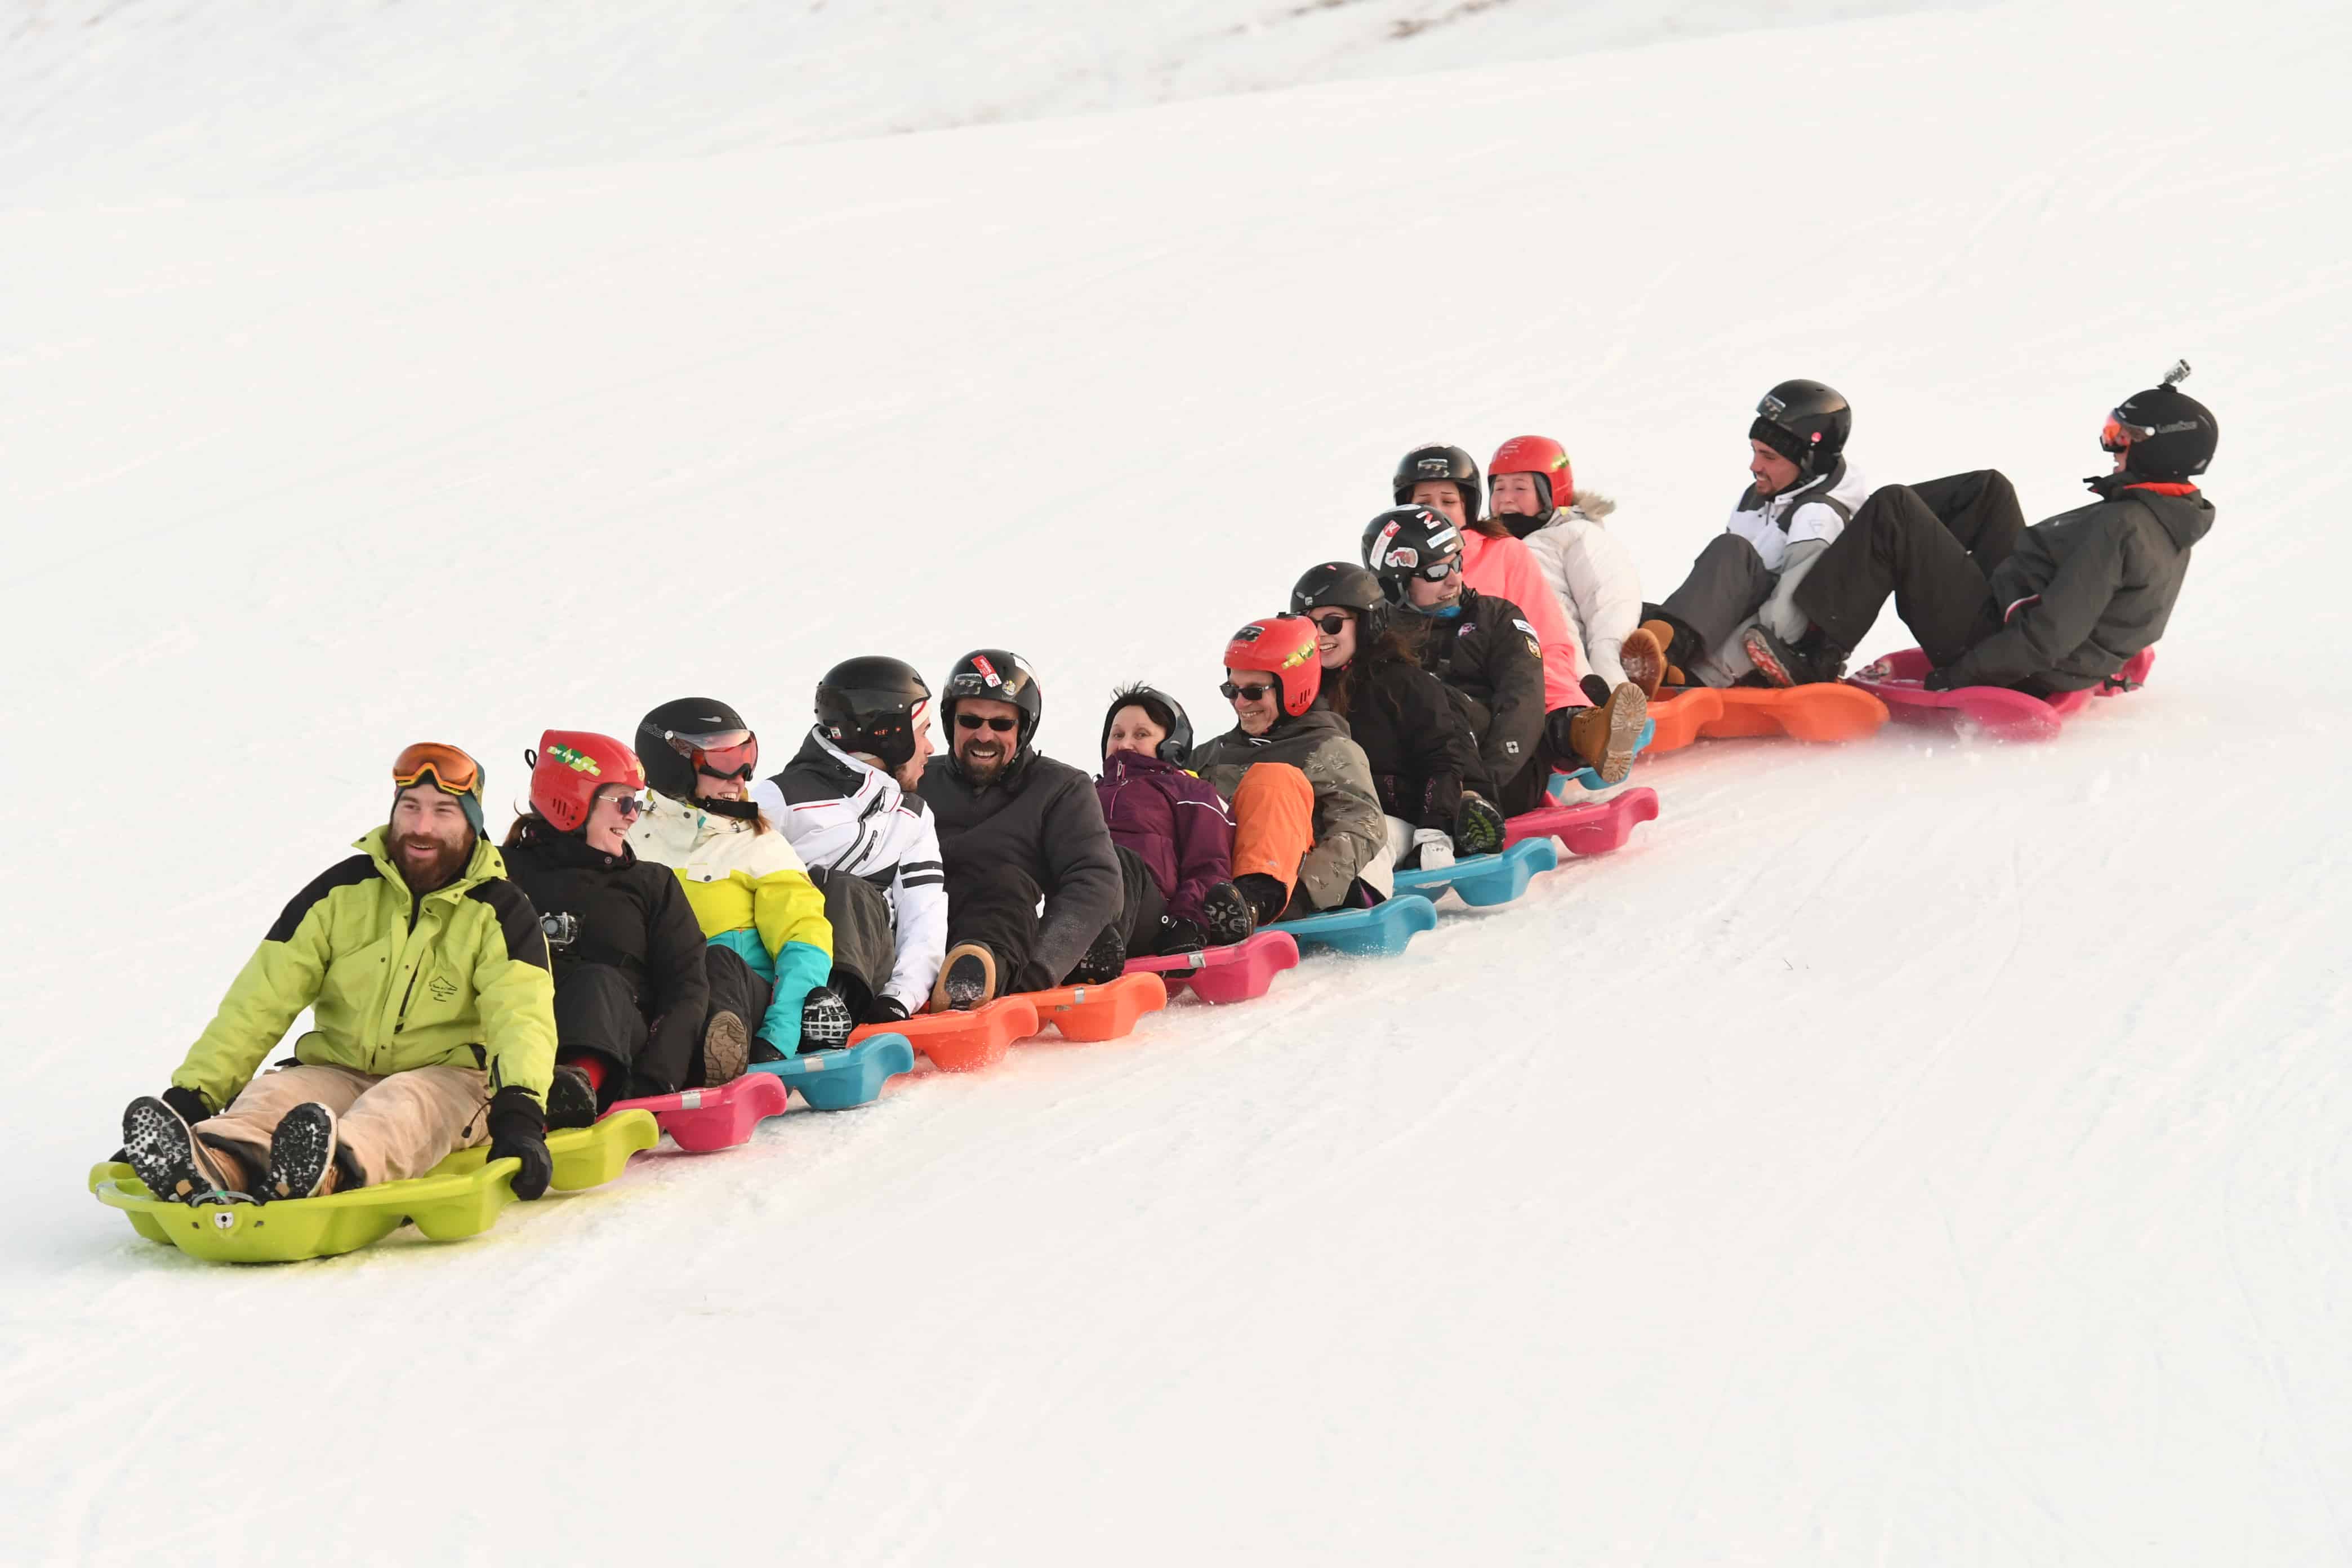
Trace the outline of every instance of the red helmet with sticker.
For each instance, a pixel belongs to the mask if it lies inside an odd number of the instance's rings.
[[[1490,493],[1489,515],[1495,515],[1491,497],[1495,479],[1507,475],[1526,473],[1536,476],[1547,511],[1570,505],[1574,488],[1570,460],[1562,445],[1549,437],[1522,435],[1507,440],[1496,449],[1489,464],[1486,477]]]
[[[1294,718],[1304,714],[1311,708],[1320,690],[1321,668],[1315,629],[1310,621],[1297,616],[1255,619],[1235,632],[1226,645],[1223,662],[1228,670],[1267,670],[1274,676],[1284,713]]]
[[[538,750],[524,752],[530,769],[530,802],[532,809],[562,833],[576,832],[585,825],[598,789],[618,784],[633,794],[646,787],[645,774],[636,752],[615,738],[595,732],[544,731]]]

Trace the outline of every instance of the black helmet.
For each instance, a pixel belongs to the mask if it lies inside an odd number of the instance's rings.
[[[844,752],[869,754],[880,760],[887,770],[897,770],[914,755],[916,731],[922,721],[919,711],[932,695],[916,669],[903,661],[881,656],[865,656],[843,661],[826,672],[815,689],[815,717],[827,740]]]
[[[2206,470],[2218,443],[2218,426],[2210,410],[2178,390],[2178,383],[2188,378],[2189,366],[2179,360],[2158,386],[2135,395],[2111,413],[2101,436],[2104,451],[2126,453],[2125,473],[2152,482],[2184,482]]]
[[[637,727],[635,745],[650,790],[677,800],[694,800],[697,773],[709,773],[711,776],[746,778],[756,769],[757,738],[732,707],[707,698],[688,698],[665,703],[647,713]],[[750,746],[751,758],[733,773],[720,773],[695,762],[697,752]],[[740,815],[727,810],[731,805],[747,805],[751,803],[714,801],[702,804],[725,815]]]
[[[1149,685],[1138,684],[1116,688],[1105,717],[1100,749],[1107,746],[1113,721],[1121,709],[1130,706],[1140,707],[1167,734],[1155,750],[1156,757],[1181,767],[1188,762],[1193,738],[1192,728],[1184,709],[1173,698]]]
[[[1318,609],[1334,608],[1351,610],[1357,614],[1363,640],[1378,638],[1387,630],[1391,608],[1379,579],[1364,566],[1335,562],[1313,567],[1298,580],[1292,592],[1289,614],[1302,616]]]
[[[1828,471],[1842,452],[1852,428],[1851,406],[1840,393],[1820,382],[1800,379],[1779,383],[1759,401],[1749,434],[1797,466],[1806,478]]]
[[[1465,521],[1477,521],[1483,499],[1481,474],[1476,463],[1467,451],[1455,446],[1433,445],[1417,447],[1406,454],[1400,461],[1392,479],[1392,499],[1399,506],[1409,504],[1414,485],[1423,481],[1449,480],[1455,482],[1463,497]]]
[[[1366,525],[1360,546],[1366,566],[1377,576],[1381,588],[1390,604],[1410,606],[1404,587],[1407,580],[1419,574],[1439,582],[1445,574],[1430,571],[1460,556],[1464,548],[1460,531],[1448,518],[1424,506],[1411,506],[1381,512]]]
[[[1019,710],[1020,719],[1016,732],[1016,755],[1029,748],[1042,717],[1042,694],[1034,674],[1016,655],[1000,648],[980,648],[966,655],[953,668],[940,700],[942,721],[952,726],[956,703],[962,699],[982,699],[1011,703]]]

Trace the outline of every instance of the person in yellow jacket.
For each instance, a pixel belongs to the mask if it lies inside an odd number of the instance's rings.
[[[488,1141],[491,1157],[520,1159],[513,1190],[526,1200],[541,1196],[552,1174],[543,1116],[557,1042],[547,941],[527,896],[505,879],[501,856],[481,832],[481,770],[457,747],[426,742],[399,754],[390,822],[356,842],[361,852],[323,872],[286,906],[161,1096],[135,1100],[123,1116],[124,1154],[150,1192],[192,1204],[305,1197],[422,1174],[451,1152]],[[303,1008],[313,1008],[315,1026],[295,1042],[295,1064],[253,1076]]]
[[[833,936],[823,897],[788,838],[767,821],[749,795],[758,759],[757,738],[732,707],[709,699],[688,698],[661,705],[640,721],[635,743],[652,801],[625,840],[640,859],[674,868],[710,947],[705,964],[713,1008],[731,1012],[752,1026],[748,1059],[770,1060],[845,1043],[854,1022],[845,1002],[827,983],[833,968]],[[743,1062],[719,1063],[715,1039],[705,1046],[706,1081],[722,1081],[742,1071]]]

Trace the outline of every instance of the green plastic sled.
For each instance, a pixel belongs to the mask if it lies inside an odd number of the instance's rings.
[[[190,1205],[152,1196],[126,1164],[104,1162],[90,1169],[88,1187],[101,1203],[123,1212],[139,1235],[208,1262],[285,1262],[344,1254],[370,1245],[408,1222],[434,1240],[452,1240],[480,1234],[515,1197],[509,1180],[520,1163],[510,1158],[488,1163],[486,1146],[454,1152],[424,1176],[321,1197],[268,1203]],[[572,1191],[602,1184],[618,1176],[633,1154],[655,1147],[661,1134],[654,1118],[645,1111],[626,1111],[583,1129],[555,1132],[549,1137],[555,1189]]]

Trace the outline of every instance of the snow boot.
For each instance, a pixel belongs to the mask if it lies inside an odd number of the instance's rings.
[[[1664,644],[1649,626],[1645,625],[1628,634],[1620,647],[1620,661],[1626,679],[1641,689],[1645,699],[1654,699],[1670,668],[1666,659]],[[1652,624],[1663,626],[1663,622]]]
[[[268,1171],[259,1195],[266,1201],[321,1196],[361,1184],[341,1180],[350,1161],[340,1146],[336,1117],[331,1110],[316,1102],[306,1102],[289,1110],[272,1132]]]
[[[803,1051],[837,1049],[845,1047],[856,1021],[843,997],[829,986],[814,986],[804,1000],[801,1024],[801,1044]]]
[[[1575,758],[1595,769],[1602,784],[1621,784],[1628,776],[1646,717],[1647,700],[1639,688],[1628,680],[1614,688],[1606,705],[1577,711],[1569,722],[1570,749]]]
[[[724,1009],[713,1012],[707,1020],[703,1042],[701,1087],[719,1087],[741,1076],[753,1055],[752,1043],[742,1017]]]
[[[598,1119],[597,1091],[588,1074],[580,1066],[565,1061],[554,1068],[546,1098],[546,1120],[549,1130],[588,1128]]]
[[[1503,847],[1506,834],[1505,818],[1499,809],[1478,795],[1465,793],[1456,817],[1452,837],[1452,845],[1456,856],[1493,855]]]
[[[1247,873],[1234,879],[1234,885],[1245,900],[1253,914],[1255,927],[1263,927],[1278,920],[1290,900],[1291,890],[1272,876],[1262,873]]]
[[[994,999],[998,979],[994,957],[985,946],[975,942],[964,942],[949,949],[931,997],[930,1010],[934,1012],[973,1010]]]
[[[1791,644],[1759,624],[1747,628],[1741,642],[1755,668],[1774,686],[1783,688],[1834,682],[1843,675],[1844,660],[1838,651],[1828,647],[1817,628],[1809,627],[1804,637]]]
[[[1066,978],[1066,984],[1107,984],[1122,974],[1127,955],[1124,931],[1117,922],[1105,927]]]
[[[1162,915],[1153,952],[1162,957],[1201,951],[1210,945],[1208,932],[1199,922],[1181,917]]]
[[[1211,886],[1202,898],[1202,921],[1211,945],[1232,945],[1246,940],[1253,932],[1258,921],[1248,899],[1233,881],[1224,881]]]
[[[240,1167],[231,1170],[232,1161],[199,1142],[176,1110],[158,1098],[142,1096],[131,1103],[123,1116],[123,1152],[142,1184],[154,1196],[191,1204],[251,1201],[243,1188],[251,1179]]]

